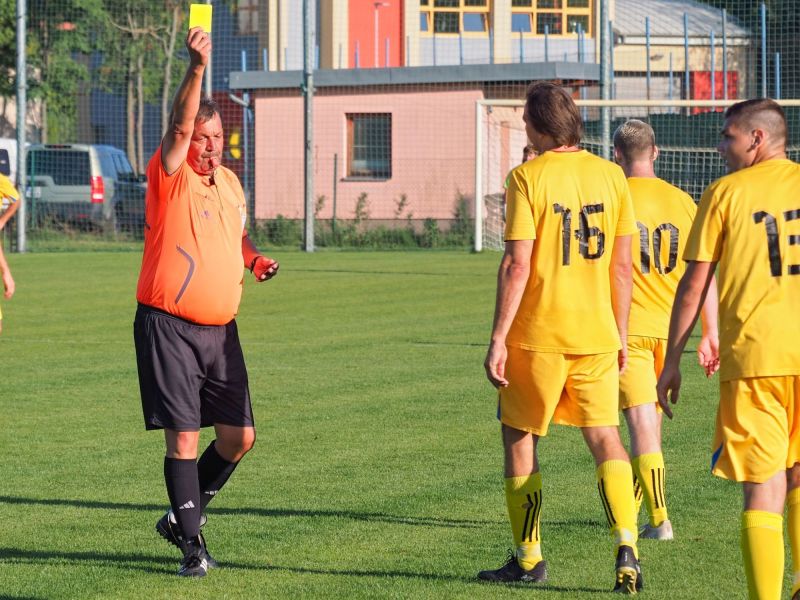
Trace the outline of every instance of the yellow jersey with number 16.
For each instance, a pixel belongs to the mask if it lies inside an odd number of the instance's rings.
[[[686,260],[718,263],[718,275],[720,330],[720,377],[722,381],[753,377],[800,375],[800,194],[800,165],[785,158],[765,161],[722,177],[710,185],[704,192],[684,255]]]
[[[620,167],[583,150],[572,152],[546,152],[512,171],[507,196],[506,240],[534,240],[530,274],[521,303],[507,337],[507,345],[538,351],[571,354],[598,354],[620,350],[620,341],[611,301],[610,263],[615,237],[638,234],[627,181]]]

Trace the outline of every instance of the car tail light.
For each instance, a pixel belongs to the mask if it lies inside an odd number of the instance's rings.
[[[90,185],[91,189],[91,203],[104,203],[104,181],[102,176],[92,176]]]

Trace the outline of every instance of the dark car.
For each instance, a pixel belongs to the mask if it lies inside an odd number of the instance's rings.
[[[32,216],[37,223],[52,222],[111,232],[126,231],[141,233],[144,225],[144,203],[146,186],[144,177],[134,173],[125,153],[115,146],[86,144],[35,144],[28,147],[26,160],[28,180],[26,194]]]

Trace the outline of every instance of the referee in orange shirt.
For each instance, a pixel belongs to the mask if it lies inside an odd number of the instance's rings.
[[[246,369],[235,323],[243,285],[242,269],[247,266],[259,282],[272,278],[278,270],[277,262],[261,255],[245,233],[246,205],[243,190],[234,172],[220,165],[223,146],[223,129],[214,100],[200,97],[203,74],[211,54],[211,37],[200,28],[191,28],[186,43],[191,61],[174,99],[169,128],[148,165],[144,254],[138,284],[134,335],[144,418],[146,429],[164,429],[166,445],[164,475],[171,508],[155,525],[159,534],[184,552],[178,575],[200,577],[217,564],[207,551],[201,529],[204,508],[229,478],[239,461],[254,446],[255,432]],[[213,424],[216,438],[198,459],[199,429]]]

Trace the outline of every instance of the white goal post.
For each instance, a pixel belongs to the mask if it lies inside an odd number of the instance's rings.
[[[583,114],[585,130],[581,145],[596,154],[610,156],[611,134],[618,124],[628,118],[638,118],[650,122],[656,133],[656,140],[661,152],[655,168],[659,176],[685,190],[697,201],[705,186],[724,173],[724,165],[716,150],[724,109],[740,100],[576,100]],[[488,99],[476,101],[475,128],[474,212],[475,216],[474,251],[502,250],[504,246],[504,183],[508,172],[520,163],[523,146],[528,142],[522,119],[523,100]],[[789,155],[794,160],[800,160],[800,109],[787,113],[790,134]],[[776,100],[783,108],[800,108],[800,100]],[[611,126],[610,130],[603,127],[604,112]]]

